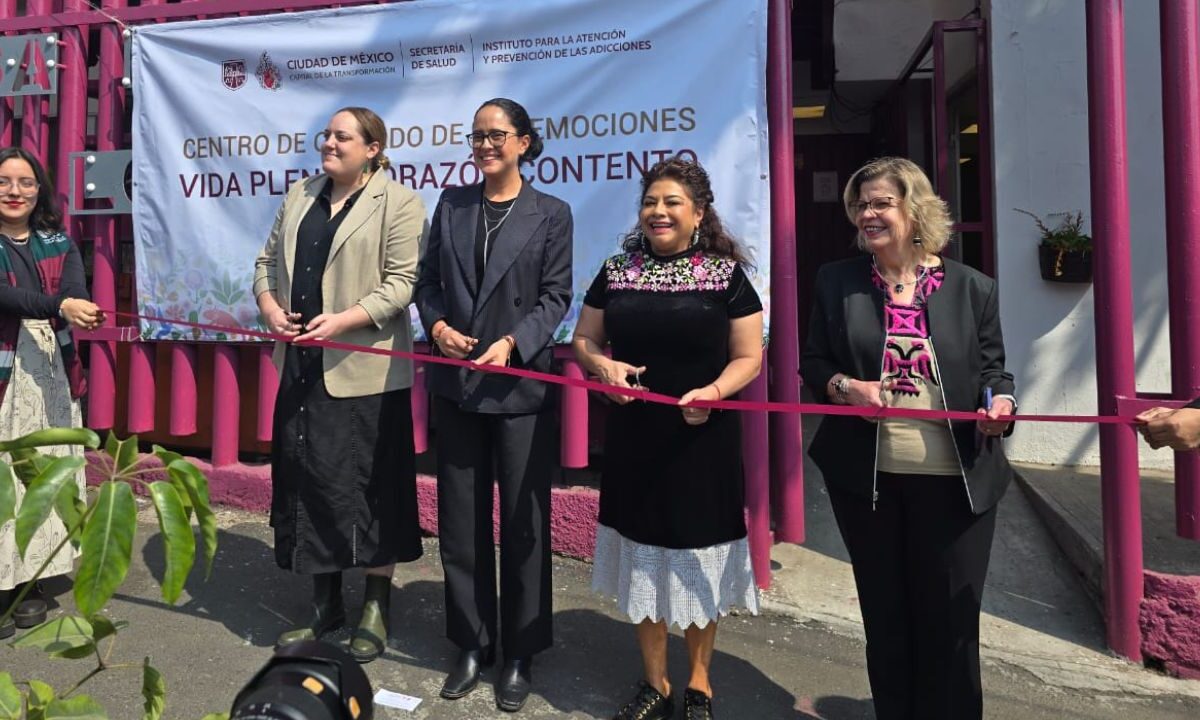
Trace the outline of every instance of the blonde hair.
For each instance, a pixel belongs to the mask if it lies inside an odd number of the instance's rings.
[[[901,207],[914,227],[914,238],[920,238],[920,245],[928,253],[939,253],[949,242],[952,223],[947,203],[935,193],[927,176],[919,166],[910,160],[898,157],[880,157],[869,162],[854,173],[848,181],[843,194],[844,209],[851,223],[856,225],[856,215],[851,209],[853,204],[858,202],[862,184],[882,178],[891,182],[899,189]],[[867,247],[861,233],[856,235],[856,246],[866,252]]]

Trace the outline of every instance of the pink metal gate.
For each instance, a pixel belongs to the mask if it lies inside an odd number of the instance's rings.
[[[21,66],[21,71],[58,73],[57,112],[49,94],[0,98],[0,145],[20,144],[36,154],[55,176],[69,234],[91,252],[92,298],[102,307],[132,312],[136,304],[123,291],[122,245],[133,235],[129,215],[86,213],[97,205],[88,201],[72,209],[73,198],[84,198],[82,173],[71,173],[80,153],[104,153],[128,148],[129,83],[125,46],[125,25],[386,3],[380,0],[145,0],[137,1],[28,0],[20,17],[17,0],[0,0],[0,34],[10,37],[44,35],[37,40],[57,45],[58,61],[45,70]],[[111,315],[103,328],[77,334],[87,359],[90,386],[86,423],[93,428],[183,438],[211,430],[211,453],[214,466],[237,463],[247,437],[260,448],[270,441],[276,378],[269,347],[142,341],[135,326]],[[775,337],[769,361],[781,371],[768,390],[767,372],[746,394],[756,399],[798,400],[794,241],[791,162],[790,6],[787,0],[770,0],[769,108],[773,127],[784,129],[772,135],[771,169],[774,176],[774,279]],[[756,571],[764,588],[769,582],[769,549],[772,539],[769,486],[773,463],[784,505],[778,513],[781,539],[798,542],[803,540],[802,468],[798,417],[771,419],[772,451],[768,451],[768,421],[764,413],[747,419],[747,509]],[[562,394],[562,465],[576,469],[588,463],[588,397],[584,390],[565,388]],[[427,447],[427,397],[419,380],[412,395],[417,452]],[[564,375],[580,377],[581,369],[563,348],[560,352]],[[243,407],[253,411],[254,425],[243,422]],[[206,394],[211,395],[211,409],[200,404]],[[159,399],[167,399],[166,413],[160,412]],[[160,360],[170,364],[160,372]]]

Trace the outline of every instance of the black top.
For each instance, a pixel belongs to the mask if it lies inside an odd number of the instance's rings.
[[[500,227],[507,219],[510,211],[516,201],[515,197],[506,201],[489,201],[484,195],[481,206],[480,219],[476,227],[474,251],[475,262],[476,288],[481,286],[486,263],[491,256]]]
[[[303,324],[323,312],[323,298],[321,283],[334,236],[346,216],[365,188],[361,188],[349,196],[338,213],[330,218],[331,203],[330,198],[333,182],[329,179],[298,226],[293,272],[293,282],[291,300],[291,311],[300,313]]]
[[[611,407],[606,430],[599,521],[634,542],[668,548],[703,548],[745,537],[740,419],[737,413],[713,411],[704,425],[687,426],[678,407],[637,401]],[[730,361],[729,342],[731,321],[762,310],[759,297],[740,266],[734,261],[691,250],[673,256],[656,256],[645,251],[610,257],[593,282],[583,302],[604,311],[604,328],[614,359],[646,368],[639,381],[649,390],[677,396],[715,381]]]
[[[68,298],[89,299],[83,263],[78,247],[72,243],[64,265],[58,295],[49,295],[43,292],[41,282],[29,243],[15,243],[7,235],[0,235],[0,239],[9,258],[16,280],[16,287],[9,286],[7,277],[0,276],[0,313],[31,319],[50,319],[56,316],[63,300]]]

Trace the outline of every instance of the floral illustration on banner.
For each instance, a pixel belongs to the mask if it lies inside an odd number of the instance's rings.
[[[138,273],[138,298],[139,314],[143,316],[141,323],[141,337],[147,340],[213,341],[259,341],[259,338],[238,333],[237,328],[265,333],[266,329],[251,294],[253,267],[239,273],[231,273],[229,268],[214,265],[209,257],[193,257],[189,263],[170,263],[168,268],[150,260],[148,271]],[[171,321],[179,321],[215,326],[202,329]]]

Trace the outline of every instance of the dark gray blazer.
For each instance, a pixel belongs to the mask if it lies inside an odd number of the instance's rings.
[[[511,335],[516,343],[511,366],[547,372],[551,367],[555,330],[565,316],[572,297],[572,261],[573,221],[570,207],[562,200],[541,192],[524,183],[509,216],[497,234],[480,286],[476,287],[474,244],[482,206],[482,184],[444,189],[434,212],[426,250],[419,263],[415,300],[426,334],[440,318],[462,333],[480,340],[471,357],[477,357],[503,335]],[[486,413],[533,413],[544,407],[548,394],[548,385],[537,381],[430,364],[426,381],[431,392],[458,404],[465,410]]]
[[[1014,377],[1005,370],[1005,356],[999,316],[996,281],[967,266],[946,258],[944,280],[939,289],[930,295],[927,307],[929,325],[948,410],[974,411],[983,405],[984,388],[991,387],[994,394],[1014,394]],[[829,402],[826,391],[829,379],[839,371],[859,380],[876,381],[881,377],[884,340],[883,292],[871,282],[870,255],[824,264],[818,271],[807,341],[800,368],[805,383],[820,402]],[[808,452],[821,470],[826,482],[871,499],[874,486],[877,424],[856,417],[825,416]],[[1012,477],[1000,438],[979,436],[973,421],[952,421],[952,433],[959,452],[972,510],[979,515],[999,502]]]

